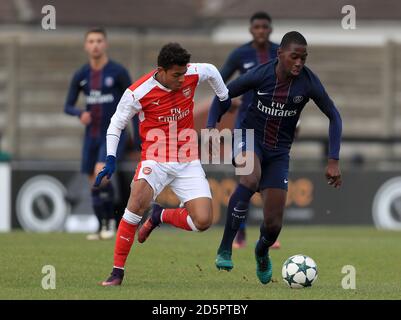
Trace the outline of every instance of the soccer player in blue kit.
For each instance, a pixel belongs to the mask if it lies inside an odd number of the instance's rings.
[[[132,83],[128,71],[121,65],[109,59],[106,51],[107,47],[106,31],[101,28],[93,28],[86,32],[84,47],[89,59],[88,63],[81,67],[74,75],[71,82],[64,108],[65,113],[78,117],[80,121],[85,127],[84,141],[82,151],[81,171],[88,175],[90,185],[92,186],[96,176],[104,167],[106,158],[106,132],[112,116],[115,112],[118,103],[126,89]],[[92,188],[91,193],[93,210],[99,222],[99,229],[97,233],[88,235],[87,240],[109,239],[114,236],[114,230],[112,230],[110,222],[114,220],[114,189],[109,180],[105,179],[104,183],[98,188]],[[86,98],[86,110],[81,110],[75,106],[81,90]],[[136,118],[133,125],[136,140],[140,138],[137,132],[138,119]],[[125,143],[120,143],[119,155],[121,155]],[[125,134],[120,138],[125,141]]]
[[[329,147],[328,162],[325,174],[329,185],[340,188],[342,181],[339,165],[339,156],[342,128],[342,121],[339,113],[317,76],[305,65],[307,54],[307,42],[299,32],[293,31],[284,35],[278,50],[278,58],[266,64],[261,65],[249,71],[232,82],[228,86],[230,98],[220,101],[215,98],[210,109],[207,127],[214,128],[216,124],[231,105],[230,99],[252,90],[254,94],[253,98],[241,123],[240,128],[254,131],[254,143],[248,143],[244,137],[246,131],[242,129],[242,138],[233,145],[233,158],[235,162],[244,157],[252,159],[254,164],[252,172],[247,175],[240,176],[239,184],[230,198],[224,232],[215,263],[217,268],[230,271],[233,267],[232,257],[232,245],[238,226],[247,214],[250,199],[256,191],[260,191],[263,201],[264,220],[260,227],[260,236],[255,248],[256,268],[257,277],[262,284],[270,283],[272,276],[272,264],[269,254],[269,248],[276,240],[281,230],[287,193],[289,158],[289,154],[299,116],[307,102],[312,99],[318,107],[329,119]]]
[[[272,29],[272,20],[269,14],[265,12],[255,12],[250,19],[250,26],[249,30],[252,36],[253,40],[248,42],[234,50],[229,56],[227,60],[224,64],[220,72],[224,81],[227,82],[237,70],[242,75],[252,68],[276,58],[279,45],[269,40]],[[246,115],[248,105],[252,102],[253,92],[249,91],[242,95],[241,102],[234,100],[232,104],[231,109],[239,104],[239,108],[235,123],[234,128],[240,128],[241,122]],[[233,244],[233,248],[243,248],[246,244],[246,221],[244,221],[239,228]],[[278,240],[272,245],[272,248],[279,248],[280,244]]]

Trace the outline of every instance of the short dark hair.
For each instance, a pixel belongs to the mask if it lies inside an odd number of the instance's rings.
[[[263,11],[258,11],[260,12],[256,12],[251,16],[250,21],[250,23],[257,19],[263,19],[267,20],[271,23],[272,21],[271,16],[267,13]]]
[[[307,42],[303,35],[300,33],[296,31],[293,31],[286,33],[283,37],[280,44],[280,47],[284,48],[291,44],[295,43],[293,44],[303,45],[307,46]]]
[[[168,43],[162,47],[159,53],[157,61],[159,67],[166,69],[170,68],[174,65],[185,66],[189,63],[191,55],[183,48],[182,48],[180,44],[176,43]]]
[[[89,29],[88,29],[85,34],[85,40],[89,34],[92,33],[98,33],[102,34],[105,38],[107,38],[107,34],[105,29],[102,27],[93,27]]]

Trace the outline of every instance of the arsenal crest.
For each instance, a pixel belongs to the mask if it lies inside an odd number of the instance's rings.
[[[144,167],[143,170],[142,170],[145,175],[149,175],[152,171],[153,170],[149,167]]]
[[[182,92],[185,97],[185,98],[189,98],[191,95],[191,88],[189,87],[185,88],[184,88]]]

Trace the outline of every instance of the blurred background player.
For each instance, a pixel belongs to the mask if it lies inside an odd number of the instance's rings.
[[[276,58],[279,45],[270,41],[270,36],[272,32],[272,20],[269,14],[265,12],[256,12],[251,17],[249,31],[252,36],[252,40],[237,48],[231,53],[220,72],[224,81],[227,82],[237,70],[242,75],[252,68],[258,65],[269,62],[271,60]],[[235,123],[234,128],[240,128],[241,122],[244,119],[248,105],[252,102],[253,92],[250,91],[243,94],[241,98],[238,98],[232,101],[231,112],[238,108],[238,112]],[[240,226],[233,244],[233,248],[242,248],[246,246],[246,219]],[[272,248],[280,248],[280,244],[278,240],[272,245]]]
[[[81,171],[88,175],[90,186],[94,183],[96,176],[104,166],[106,158],[106,132],[111,118],[122,95],[131,82],[128,71],[121,65],[110,59],[107,54],[107,42],[106,31],[102,28],[95,28],[88,30],[85,36],[84,48],[88,56],[89,61],[76,72],[72,78],[64,109],[65,113],[78,117],[80,121],[85,127],[84,141],[82,150]],[[109,239],[113,237],[115,224],[114,215],[114,189],[111,181],[104,181],[99,188],[92,188],[91,193],[93,210],[99,222],[98,232],[87,236],[87,240]],[[77,102],[80,92],[83,92],[86,98],[86,107],[83,111],[75,106]],[[122,142],[119,147],[118,156],[124,150],[125,134],[121,134]],[[135,132],[137,126],[137,118],[133,126]],[[139,137],[135,134],[137,142]]]
[[[284,34],[278,52],[278,58],[269,63],[258,66],[235,80],[228,85],[230,99],[251,90],[255,93],[240,128],[254,130],[254,140],[250,143],[244,139],[244,129],[233,146],[233,157],[237,163],[241,155],[253,160],[254,166],[251,174],[241,176],[239,184],[230,199],[224,232],[215,262],[217,268],[230,271],[233,267],[232,257],[232,243],[237,231],[235,227],[246,217],[250,200],[254,193],[259,190],[262,196],[264,219],[260,227],[260,236],[255,248],[256,270],[257,277],[263,285],[271,281],[272,273],[272,264],[269,255],[269,248],[277,239],[281,230],[288,186],[289,155],[300,114],[308,101],[312,99],[318,107],[329,119],[329,147],[328,162],[325,174],[329,185],[339,188],[342,182],[339,166],[339,156],[342,128],[342,121],[339,113],[317,76],[305,65],[307,54],[307,42],[299,32],[294,31]],[[226,101],[222,102],[215,98],[210,110],[207,127],[213,128],[230,106]]]
[[[190,63],[190,54],[177,43],[168,43],[159,51],[157,69],[145,75],[128,88],[121,99],[107,131],[107,155],[105,168],[97,175],[95,185],[99,185],[104,177],[110,178],[115,169],[115,157],[120,138],[121,131],[125,128],[128,122],[136,113],[140,114],[140,132],[143,143],[141,161],[138,165],[131,186],[131,192],[126,209],[118,228],[114,253],[114,263],[112,272],[109,278],[100,284],[104,286],[122,285],[125,263],[134,240],[135,234],[139,223],[151,204],[166,186],[170,186],[179,199],[184,204],[185,208],[164,209],[157,204],[153,205],[151,216],[147,219],[138,232],[138,242],[143,243],[154,229],[163,222],[188,231],[206,231],[212,223],[212,205],[210,188],[198,156],[198,137],[194,128],[193,109],[195,92],[200,82],[207,81],[219,99],[228,101],[228,91],[217,68],[213,65],[205,63]]]

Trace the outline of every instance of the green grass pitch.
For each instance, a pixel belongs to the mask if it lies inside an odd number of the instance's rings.
[[[248,246],[244,249],[236,249],[233,253],[234,268],[231,272],[219,271],[214,266],[215,255],[223,229],[215,226],[204,233],[195,233],[178,230],[167,225],[155,230],[145,244],[135,243],[127,262],[125,279],[121,287],[102,288],[97,284],[111,272],[114,241],[87,241],[84,234],[68,234],[64,233],[38,234],[19,232],[0,234],[0,273],[2,277],[0,299],[140,299],[175,300],[198,299],[203,300],[236,299],[241,300],[280,299],[401,299],[401,232],[378,231],[367,227],[300,227],[284,226],[280,238],[282,249],[270,251],[273,263],[273,281],[267,285],[260,284],[256,278],[253,248],[258,235],[258,227],[248,228]],[[281,267],[286,258],[297,253],[308,255],[314,259],[318,266],[319,277],[311,288],[301,289],[289,289],[281,278]],[[56,271],[56,289],[44,290],[41,285],[43,276],[42,267],[46,265],[53,265]],[[346,275],[341,272],[344,265],[353,265],[356,270],[356,289],[344,290],[340,284]]]

